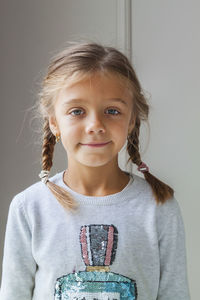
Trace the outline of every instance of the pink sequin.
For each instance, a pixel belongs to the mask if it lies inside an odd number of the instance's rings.
[[[107,247],[106,252],[105,265],[110,265],[111,259],[112,250],[113,244],[113,240],[114,228],[111,226],[109,226],[108,237]]]
[[[89,265],[88,253],[87,246],[86,231],[86,227],[83,227],[81,231],[80,237],[80,241],[82,246],[82,252],[83,258],[85,265]]]

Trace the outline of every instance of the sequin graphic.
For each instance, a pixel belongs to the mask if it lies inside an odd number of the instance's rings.
[[[92,224],[81,226],[79,238],[80,242],[82,258],[86,266],[86,270],[72,273],[61,277],[56,280],[54,298],[56,300],[116,300],[120,299],[125,300],[136,300],[138,295],[136,281],[117,273],[110,272],[110,266],[114,262],[116,254],[118,238],[118,230],[113,224],[109,225],[101,224]]]
[[[107,265],[108,266],[112,264],[114,260],[116,252],[118,236],[118,231],[114,225],[90,225],[86,226],[82,226],[81,229],[80,236],[81,250],[83,259],[86,266],[90,265],[91,266],[103,266]]]

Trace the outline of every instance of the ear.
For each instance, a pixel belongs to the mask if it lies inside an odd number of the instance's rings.
[[[57,134],[59,131],[59,129],[55,116],[51,115],[49,117],[49,126],[52,133],[56,136],[56,132]]]

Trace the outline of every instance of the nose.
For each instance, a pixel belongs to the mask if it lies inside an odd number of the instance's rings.
[[[100,133],[98,132],[104,133],[105,131],[105,127],[103,123],[102,118],[96,113],[95,112],[92,116],[88,117],[87,123],[86,126],[86,132],[89,133],[93,132],[96,133]]]

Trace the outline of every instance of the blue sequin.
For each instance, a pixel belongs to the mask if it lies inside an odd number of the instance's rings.
[[[90,272],[80,271],[80,272],[61,277],[57,281],[55,297],[55,300],[66,300],[73,299],[72,296],[77,300],[85,298],[86,300],[93,299],[97,300],[102,299],[102,294],[104,294],[105,298],[109,296],[112,297],[112,293],[113,294],[119,295],[119,299],[126,300],[130,299],[135,300],[137,299],[137,295],[136,282],[124,276],[115,273],[109,272],[100,272],[94,271]],[[115,298],[110,298],[110,300],[114,300]]]

